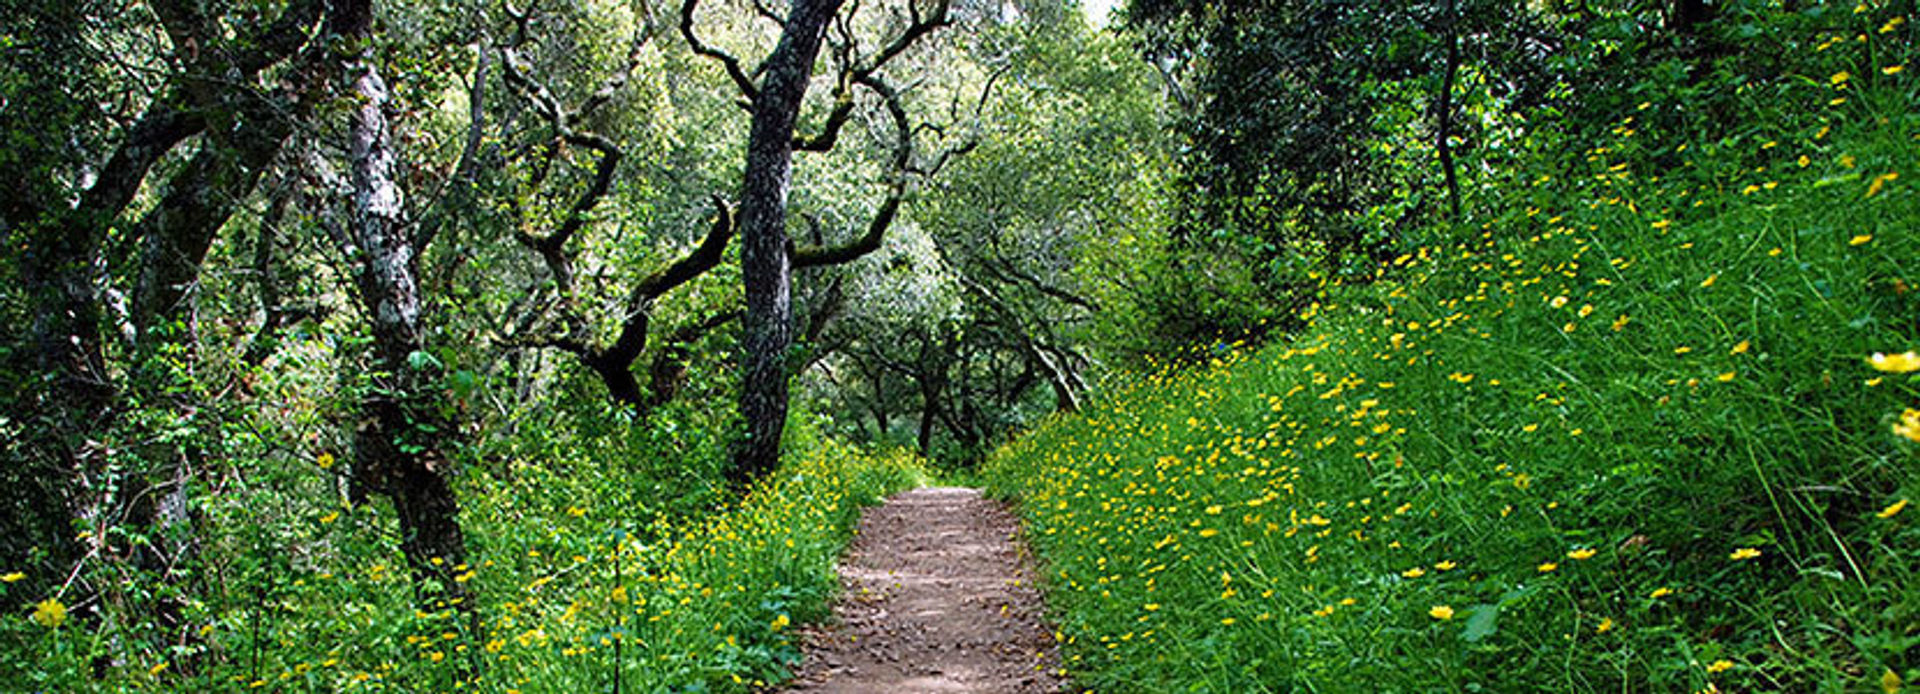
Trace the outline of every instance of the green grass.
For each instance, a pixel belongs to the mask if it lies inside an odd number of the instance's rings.
[[[1863,691],[1920,677],[1920,511],[1897,506],[1920,495],[1920,448],[1889,429],[1905,409],[1920,406],[1915,380],[1869,367],[1869,354],[1920,349],[1920,206],[1915,83],[1903,74],[1820,112],[1751,122],[1739,134],[1679,147],[1653,144],[1624,117],[1613,141],[1587,143],[1573,175],[1544,161],[1484,201],[1460,242],[1421,247],[1368,287],[1332,287],[1291,342],[1136,378],[1076,416],[1056,418],[994,455],[985,474],[994,493],[1017,498],[1041,557],[1072,673],[1094,691]]]
[[[617,669],[622,691],[744,691],[784,677],[800,656],[792,628],[823,617],[838,586],[833,567],[863,507],[928,480],[930,474],[910,452],[872,453],[817,440],[737,505],[680,526],[626,527],[621,509],[596,505],[610,493],[558,498],[549,490],[570,488],[568,476],[535,464],[517,463],[514,475],[470,479],[463,518],[476,553],[464,577],[478,587],[478,631],[455,611],[417,612],[404,562],[377,532],[391,520],[372,515],[372,509],[313,508],[298,514],[298,556],[282,556],[258,595],[228,595],[219,605],[198,605],[192,614],[202,642],[162,660],[119,664],[90,679],[90,654],[106,651],[109,631],[46,627],[27,619],[6,620],[0,639],[31,660],[0,669],[8,691],[172,691],[188,683],[208,691],[405,691],[560,692],[611,691]]]

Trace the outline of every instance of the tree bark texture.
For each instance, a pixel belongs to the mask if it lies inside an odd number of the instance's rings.
[[[825,28],[843,0],[794,0],[782,37],[764,63],[766,71],[754,98],[745,172],[738,206],[746,302],[742,338],[741,410],[745,431],[734,452],[729,478],[737,485],[746,485],[777,467],[788,402],[787,354],[792,344],[791,243],[785,230],[795,125]]]
[[[426,599],[439,598],[467,610],[465,583],[453,579],[466,560],[463,532],[458,522],[459,507],[449,482],[450,464],[436,441],[449,429],[439,420],[432,370],[414,358],[425,348],[416,249],[403,221],[401,191],[394,177],[396,152],[386,113],[389,94],[370,49],[362,48],[347,63],[344,75],[359,104],[351,113],[349,133],[352,197],[343,251],[351,264],[358,295],[371,325],[376,369],[372,390],[362,399],[363,418],[355,437],[355,483],[391,497],[401,527],[401,548]],[[362,43],[371,35],[371,0],[350,0],[340,6],[341,36]],[[424,588],[437,582],[438,594]]]

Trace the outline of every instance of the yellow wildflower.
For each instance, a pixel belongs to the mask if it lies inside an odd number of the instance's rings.
[[[1883,519],[1888,519],[1901,512],[1909,503],[1908,499],[1902,498],[1877,513],[1876,516]]]
[[[25,578],[25,574],[21,572],[12,572],[0,576],[0,582],[11,583],[19,581]]]
[[[1728,556],[1735,561],[1741,561],[1755,558],[1761,555],[1761,551],[1755,548],[1748,547],[1744,547],[1735,550]]]
[[[1870,182],[1868,190],[1863,197],[1872,197],[1881,192],[1885,184],[1898,178],[1898,172],[1889,172],[1876,177]]]
[[[46,628],[53,629],[60,627],[67,618],[67,611],[65,607],[58,599],[50,598],[39,602],[34,605],[35,609],[31,617],[33,621]]]
[[[1719,659],[1708,665],[1706,669],[1710,673],[1717,673],[1732,669],[1734,665],[1731,661],[1724,659]]]
[[[320,468],[325,469],[330,468],[335,462],[335,458],[330,452],[323,452],[317,457],[315,462]]]
[[[1895,434],[1916,442],[1920,442],[1920,410],[1906,409],[1903,413],[1900,421],[1892,426],[1892,430]]]
[[[1449,620],[1453,617],[1455,613],[1454,609],[1446,605],[1439,605],[1431,608],[1428,613],[1431,617],[1437,620]]]
[[[1873,237],[1871,234],[1860,234],[1852,237],[1849,241],[1849,246],[1859,246],[1871,242]]]
[[[1611,630],[1615,624],[1613,620],[1610,618],[1604,618],[1596,627],[1596,633],[1605,633]]]
[[[1673,593],[1672,589],[1665,587],[1660,587],[1651,592],[1650,598],[1654,599],[1658,599]]]
[[[1566,555],[1571,559],[1584,561],[1589,559],[1596,555],[1597,551],[1591,548],[1584,548],[1571,551]]]
[[[1425,573],[1425,569],[1419,567],[1415,567],[1402,572],[1402,576],[1409,579],[1422,577]]]
[[[1548,573],[1557,570],[1559,564],[1552,562],[1546,562],[1538,565],[1537,570],[1542,573]]]
[[[1912,351],[1891,355],[1875,352],[1868,360],[1869,364],[1878,371],[1893,373],[1909,373],[1920,369],[1920,355]]]

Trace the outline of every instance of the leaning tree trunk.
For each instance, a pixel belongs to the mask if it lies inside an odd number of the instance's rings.
[[[742,339],[741,411],[746,432],[735,450],[728,478],[737,485],[749,484],[777,467],[788,402],[787,354],[792,344],[791,244],[786,232],[786,211],[795,125],[824,30],[843,0],[794,0],[781,39],[764,63],[765,74],[754,100],[744,180],[738,207],[746,301]]]
[[[371,0],[349,0],[341,11],[342,35],[361,44],[344,71],[358,104],[352,112],[349,131],[352,181],[352,205],[347,233],[339,239],[350,262],[359,298],[371,324],[376,372],[372,388],[362,403],[362,418],[355,440],[354,478],[359,486],[391,497],[400,525],[402,550],[421,589],[423,602],[438,598],[463,610],[471,609],[464,582],[453,580],[467,559],[457,502],[448,479],[450,463],[440,449],[439,438],[445,435],[431,382],[435,374],[424,359],[414,358],[426,347],[421,322],[422,305],[413,240],[402,222],[401,194],[394,177],[394,144],[385,113],[389,95],[366,41],[371,34]]]

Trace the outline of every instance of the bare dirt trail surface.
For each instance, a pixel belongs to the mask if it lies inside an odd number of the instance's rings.
[[[1065,690],[1051,629],[1043,623],[1041,601],[1028,559],[1017,543],[1018,522],[1001,504],[982,498],[977,489],[947,487],[916,489],[867,511],[840,569],[845,592],[834,608],[835,620],[805,633],[805,658],[788,692],[849,694],[976,693],[1056,692]]]

